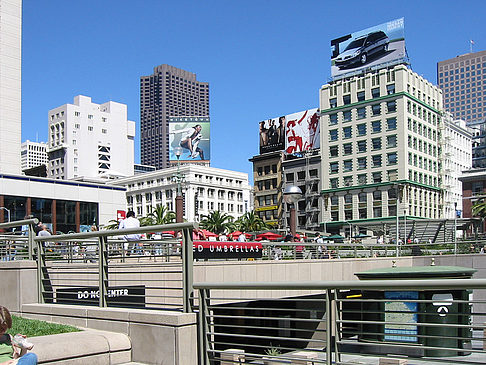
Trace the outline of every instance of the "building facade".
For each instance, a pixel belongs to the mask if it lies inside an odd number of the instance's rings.
[[[440,138],[442,95],[440,89],[403,65],[392,67],[323,85],[320,91],[321,120],[322,192],[324,200],[324,211],[323,222],[328,228],[338,230],[354,221],[363,221],[386,217],[407,216],[427,218],[440,218],[442,213]]]
[[[437,78],[438,86],[442,89],[443,97],[444,109],[452,113],[454,119],[461,119],[468,122],[486,118],[486,50],[480,52],[464,54],[448,60],[438,62],[437,67]]]
[[[248,211],[252,210],[250,195],[251,188],[248,181],[248,175],[244,173],[209,167],[193,165],[180,165],[179,170],[184,177],[181,186],[184,205],[184,218],[188,221],[199,221],[202,216],[216,210],[232,216],[236,219]],[[113,185],[121,185],[127,188],[126,197],[127,209],[135,212],[137,216],[146,216],[159,205],[166,206],[170,211],[175,211],[175,201],[178,185],[174,178],[178,170],[178,166],[116,180],[109,183]]]
[[[21,40],[22,18],[22,0],[0,0],[0,114],[0,173],[17,174],[21,173],[20,153],[21,139]]]
[[[443,161],[442,165],[443,196],[444,203],[443,208],[443,218],[449,219],[460,218],[463,207],[462,195],[463,191],[462,187],[462,183],[459,179],[463,171],[472,169],[472,131],[466,126],[466,122],[462,120],[453,120],[452,115],[446,111],[443,118],[442,141],[441,149]]]
[[[135,122],[127,120],[127,105],[110,101],[102,104],[92,103],[91,98],[86,96],[79,95],[74,98],[74,104],[65,104],[49,111],[49,134],[48,149],[49,161],[47,169],[48,177],[56,179],[78,179],[82,177],[88,178],[131,176],[134,172],[134,150]]]
[[[141,164],[150,165],[159,169],[170,167],[169,148],[169,116],[209,116],[209,83],[197,81],[196,74],[168,65],[164,64],[154,68],[153,75],[140,77],[140,116]]]
[[[21,167],[22,171],[43,165],[47,165],[48,161],[47,144],[43,142],[32,142],[28,140],[21,144]]]

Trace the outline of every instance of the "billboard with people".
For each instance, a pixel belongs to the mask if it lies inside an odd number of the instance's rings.
[[[210,126],[209,117],[169,117],[169,157],[170,161],[177,161],[176,147],[182,147],[182,153],[180,156],[180,161],[210,161]]]
[[[288,153],[297,153],[320,147],[320,133],[318,109],[314,109],[306,110],[280,117],[266,120],[260,122],[260,154],[276,151],[281,151],[285,150]]]
[[[362,69],[375,68],[405,62],[407,58],[406,56],[404,32],[404,18],[401,18],[337,38],[331,41],[331,75],[333,79],[360,72]]]

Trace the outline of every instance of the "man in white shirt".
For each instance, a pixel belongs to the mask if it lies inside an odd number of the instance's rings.
[[[140,227],[140,221],[135,217],[135,213],[132,211],[128,211],[125,219],[121,221],[119,225],[119,229],[138,228]],[[131,253],[136,253],[135,246],[136,248],[137,242],[134,241],[140,241],[140,234],[129,234],[124,236],[125,241],[124,246],[128,256]]]
[[[245,242],[246,240],[246,238],[245,233],[241,233],[238,238],[238,241],[241,242]]]

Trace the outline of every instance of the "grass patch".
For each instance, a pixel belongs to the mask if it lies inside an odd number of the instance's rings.
[[[12,328],[7,332],[14,336],[15,334],[20,333],[26,335],[27,337],[31,337],[48,335],[71,332],[77,332],[82,330],[75,327],[66,325],[51,323],[43,321],[23,318],[18,316],[12,315]]]

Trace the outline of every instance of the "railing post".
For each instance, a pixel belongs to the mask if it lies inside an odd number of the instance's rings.
[[[108,261],[107,238],[104,236],[100,236],[98,242],[98,254],[99,258],[98,262],[99,278],[99,307],[107,307],[108,282]]]
[[[193,250],[192,229],[184,228],[182,232],[183,232],[182,246],[181,248],[182,252],[183,278],[183,312],[188,313],[192,312],[193,283]]]
[[[38,299],[38,303],[41,304],[45,303],[44,296],[43,273],[45,269],[44,264],[45,266],[45,260],[43,246],[43,242],[39,241],[37,243],[37,255],[36,259],[37,263],[37,277]]]
[[[35,244],[34,240],[35,234],[34,228],[32,223],[30,224],[28,224],[28,259],[31,260],[32,260],[34,256],[33,253]]]
[[[199,308],[198,317],[199,321],[198,332],[198,349],[199,365],[209,365],[208,345],[208,341],[207,337],[208,333],[208,326],[207,317],[209,313],[208,305],[210,296],[209,290],[205,289],[199,289]]]

